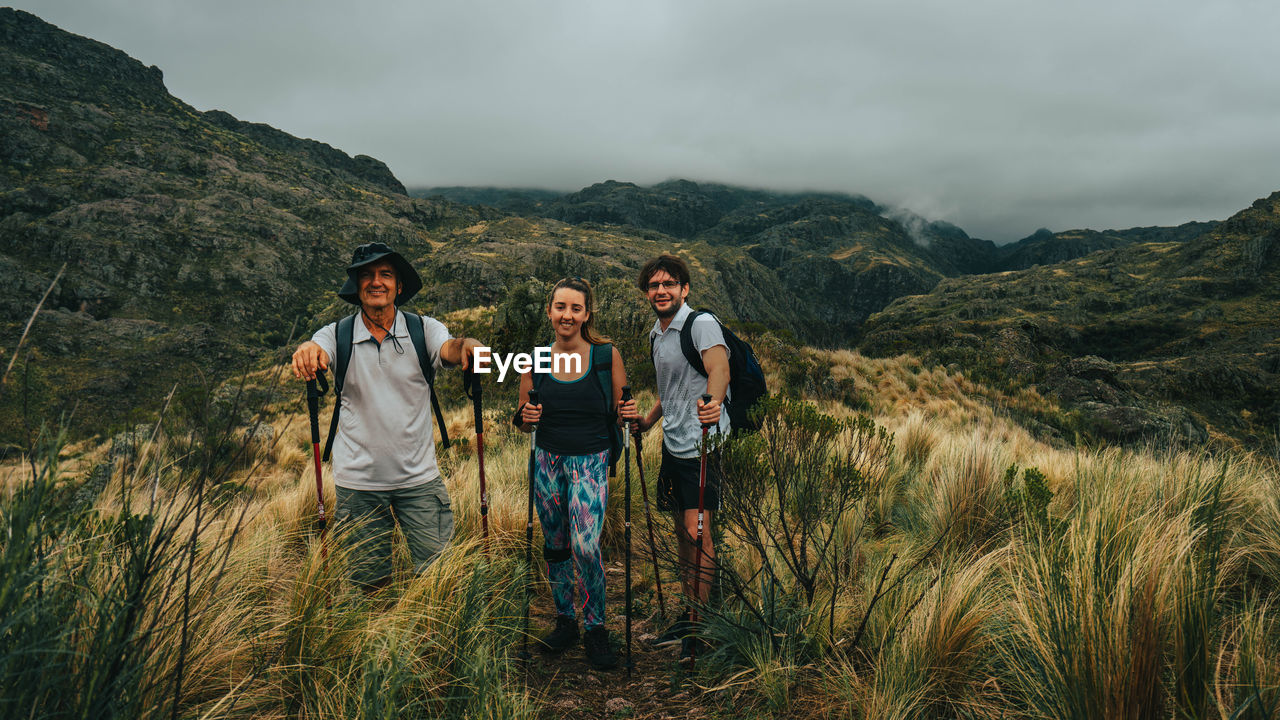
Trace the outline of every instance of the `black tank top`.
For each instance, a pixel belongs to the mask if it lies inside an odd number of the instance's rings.
[[[588,455],[610,450],[610,442],[608,434],[605,397],[592,371],[588,370],[583,376],[573,381],[561,381],[548,374],[542,376],[538,386],[543,415],[537,430],[537,446],[548,452],[561,455]]]

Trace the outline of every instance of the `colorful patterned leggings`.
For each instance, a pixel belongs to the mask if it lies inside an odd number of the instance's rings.
[[[574,619],[574,577],[576,569],[578,595],[582,606],[584,631],[604,624],[605,577],[600,544],[608,492],[608,452],[577,456],[553,454],[538,448],[535,455],[535,492],[538,515],[543,530],[549,579],[557,613]]]

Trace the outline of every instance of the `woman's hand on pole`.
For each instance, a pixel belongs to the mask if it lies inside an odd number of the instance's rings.
[[[628,423],[637,424],[642,421],[641,415],[639,414],[637,402],[633,396],[618,404],[618,419],[619,423]]]
[[[521,414],[521,419],[524,424],[536,424],[540,421],[541,415],[541,404],[535,405],[531,403],[527,403],[522,407]]]

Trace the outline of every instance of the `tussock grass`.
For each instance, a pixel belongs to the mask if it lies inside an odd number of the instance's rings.
[[[831,562],[806,559],[800,579],[766,576],[787,549],[723,531],[721,561],[739,577],[753,579],[754,611],[727,603],[715,623],[718,651],[699,660],[697,682],[725,716],[899,718],[1280,718],[1280,478],[1273,458],[1149,448],[1077,448],[1043,442],[1018,423],[1030,413],[1053,410],[1032,392],[1010,397],[909,357],[869,359],[850,352],[813,352],[842,389],[807,397],[817,412],[844,421],[863,414],[894,437],[872,447],[885,457],[844,505],[814,522],[809,536],[831,541]],[[478,475],[470,406],[451,407],[444,418],[459,446],[440,455],[456,518],[455,542],[424,575],[413,577],[400,557],[396,583],[369,597],[346,583],[346,530],[332,527],[323,544],[317,532],[311,446],[298,386],[263,375],[256,381],[279,384],[278,400],[260,415],[276,428],[271,448],[241,459],[200,449],[222,441],[160,431],[129,459],[113,458],[109,446],[62,448],[52,434],[23,461],[0,471],[0,716],[80,717],[113,703],[119,716],[217,718],[378,717],[552,717],[540,689],[525,689],[510,653],[519,645],[524,596],[528,437],[511,428],[504,407],[487,411],[485,450],[491,552],[480,539]],[[610,552],[620,552],[623,470],[611,481],[605,540]],[[653,587],[642,530],[633,533],[637,594],[648,595]],[[823,498],[798,495],[787,508],[765,487],[759,507],[795,512]],[[661,440],[654,432],[644,442],[647,480],[656,482]],[[632,488],[634,530],[644,522],[639,487]],[[660,541],[671,537],[667,517],[657,517]],[[760,633],[756,612],[769,617],[770,633]],[[675,593],[674,568],[667,566],[667,592]],[[326,470],[327,505],[333,507],[332,479]],[[550,602],[542,584],[533,602]],[[243,423],[223,434],[239,438]]]

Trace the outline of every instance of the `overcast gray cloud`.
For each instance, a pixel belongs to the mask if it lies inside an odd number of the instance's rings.
[[[406,185],[482,184],[573,189],[608,178],[646,183],[677,177],[777,188],[849,191],[959,225],[973,235],[1005,242],[1042,227],[1103,229],[1223,218],[1280,187],[1279,5],[1261,0],[1133,2],[1000,0],[848,1],[370,0],[358,3],[329,0],[39,0],[18,6],[64,28],[105,42],[163,70],[169,91],[200,109],[215,108],[385,161]]]

